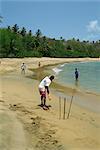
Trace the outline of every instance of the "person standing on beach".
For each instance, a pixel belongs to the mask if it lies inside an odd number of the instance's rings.
[[[75,69],[75,78],[77,82],[79,77],[79,73],[76,67]]]
[[[40,106],[43,107],[47,107],[46,104],[46,95],[48,95],[48,99],[51,100],[49,89],[49,87],[54,78],[54,76],[52,75],[49,77],[47,76],[40,82],[39,87],[39,91],[41,98],[41,102]]]
[[[38,67],[42,66],[41,65],[40,61],[38,64]]]
[[[24,62],[21,66],[21,73],[24,74],[25,74],[26,68],[26,66]]]

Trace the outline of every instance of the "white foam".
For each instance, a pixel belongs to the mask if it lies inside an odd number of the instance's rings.
[[[58,73],[62,71],[62,69],[56,68],[51,69],[56,73],[54,74],[60,74]]]
[[[60,64],[60,67],[64,67],[65,65],[66,64],[62,64],[61,66]]]

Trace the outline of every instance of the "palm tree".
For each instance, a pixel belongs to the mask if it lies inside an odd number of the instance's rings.
[[[12,28],[12,30],[16,33],[17,33],[19,28],[17,24],[15,24]]]
[[[20,33],[23,37],[24,36],[26,35],[26,31],[25,27],[23,27]]]
[[[61,36],[60,39],[61,40],[64,38]]]
[[[92,41],[93,45],[95,42],[96,41]]]
[[[43,42],[46,42],[46,36],[43,36]]]
[[[54,38],[51,40],[55,41],[57,39]]]
[[[89,40],[85,41],[88,43],[89,43]]]
[[[12,27],[8,26],[8,30],[11,30],[11,28]]]
[[[73,41],[75,41],[75,38],[72,38]]]
[[[36,37],[39,38],[40,38],[42,34],[39,28],[36,33]]]
[[[79,38],[78,40],[77,38],[77,42],[80,42]]]
[[[31,36],[32,36],[32,29],[31,31],[30,29],[28,34]]]
[[[86,43],[85,39],[84,41],[83,39],[83,43]]]

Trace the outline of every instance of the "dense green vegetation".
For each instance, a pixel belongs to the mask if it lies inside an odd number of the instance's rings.
[[[38,29],[34,36],[31,30],[28,32],[27,33],[25,27],[21,28],[23,29],[19,29],[18,25],[16,24],[12,27],[8,26],[7,28],[0,28],[0,56],[1,58],[6,57],[46,57],[100,57],[100,40],[96,41],[97,42],[91,41],[93,42],[85,41],[80,41],[78,38],[77,40],[73,38],[73,39],[65,41],[61,36],[59,40],[53,39],[47,37],[42,35],[41,31]]]

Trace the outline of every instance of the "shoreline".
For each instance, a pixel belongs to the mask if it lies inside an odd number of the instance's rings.
[[[47,57],[37,58],[33,57],[35,58],[0,58],[0,74],[1,74],[14,71],[19,71],[20,69],[21,64],[24,62],[27,66],[27,68],[31,68],[35,69],[38,68],[38,63],[41,62],[41,67],[46,66],[44,67],[48,66],[61,64],[66,63],[76,62],[80,62],[84,61],[82,62],[93,61],[100,61],[100,58],[87,58],[89,57],[85,58],[53,58]]]
[[[78,58],[78,61],[76,58],[72,59],[72,58],[62,60],[64,59],[60,58],[42,58],[43,65],[42,63],[41,67],[38,67],[38,64],[40,60],[40,58],[27,58],[19,59],[20,61],[18,62],[16,62],[18,59],[16,60],[14,57],[12,61],[12,59],[4,58],[4,63],[2,63],[2,65],[7,63],[6,62],[8,61],[7,65],[8,64],[12,65],[10,67],[13,67],[13,70],[9,70],[9,67],[8,68],[8,72],[6,69],[6,73],[4,70],[3,74],[7,73],[8,74],[12,72],[12,73],[16,72],[18,75],[19,73],[20,68],[17,67],[20,67],[19,62],[23,62],[24,59],[27,63],[28,67],[27,66],[27,71],[25,76],[28,78],[31,78],[39,81],[43,79],[41,78],[44,78],[44,76],[52,74],[52,71],[54,75],[53,68],[54,67],[58,67],[56,66],[62,65],[66,63],[81,62],[87,62],[100,61],[100,57],[99,60],[95,58]],[[90,99],[92,99],[91,100],[88,105],[90,104],[91,106],[91,102],[92,100],[92,105],[94,104],[95,106],[95,100],[97,103],[100,102],[100,95],[97,93],[81,89],[77,89],[77,87],[73,87],[75,88],[61,84],[54,81],[51,86],[51,88],[55,90],[55,93],[53,94],[58,95],[56,94],[57,92],[59,96],[62,95],[62,97],[70,97],[72,94],[74,89],[77,96],[78,94],[80,98],[81,97],[82,100],[83,98],[83,102],[79,100],[79,102],[78,104],[75,100],[76,104],[80,105],[80,107],[84,107],[91,110],[99,113],[100,112],[97,104],[97,107],[96,105],[97,110],[92,107],[92,109],[88,107],[87,107],[85,103],[87,103],[86,101],[84,104],[84,98],[85,96],[87,100]],[[34,61],[35,67],[33,68],[31,68],[33,64]],[[3,66],[3,70],[4,68],[6,66]],[[52,59],[53,61],[53,62],[51,61]],[[1,74],[2,76],[2,71]],[[29,59],[29,61],[27,60]]]
[[[58,101],[59,94],[55,95],[54,90],[53,92],[51,88],[51,95],[52,99],[50,102],[47,98],[47,104],[49,104],[52,106],[49,111],[45,111],[37,105],[40,103],[40,97],[37,86],[38,88],[39,81],[32,79],[27,78],[27,76],[32,75],[34,74],[30,71],[28,69],[25,76],[21,75],[19,66],[20,66],[18,61],[18,65],[16,65],[16,60],[11,68],[12,67],[16,66],[15,71],[9,73],[4,75],[1,75],[0,78],[2,82],[2,90],[1,92],[3,100],[0,103],[1,106],[1,103],[5,104],[9,112],[9,116],[9,118],[12,117],[10,114],[14,114],[13,122],[13,123],[15,127],[14,120],[15,117],[16,121],[17,124],[17,119],[21,124],[18,123],[19,125],[24,127],[24,128],[19,134],[19,139],[21,143],[21,137],[23,140],[23,134],[24,136],[24,141],[24,145],[26,149],[31,148],[29,149],[44,150],[46,147],[46,150],[52,150],[50,149],[61,150],[67,150],[65,149],[72,150],[85,150],[83,149],[90,150],[99,150],[100,148],[100,134],[99,136],[100,128],[100,120],[99,113],[92,111],[86,107],[82,107],[76,103],[76,104],[73,102],[69,120],[68,118],[63,119],[63,101],[62,104],[62,110],[61,119],[59,119],[59,99]],[[81,102],[81,99],[83,102],[82,95],[84,99],[86,102],[88,98],[91,103],[92,103],[92,97],[87,97],[87,95],[81,94],[77,92],[77,94],[75,100]],[[66,107],[66,118],[67,117],[69,105],[70,103],[70,99],[72,95],[72,91],[70,89],[66,91],[69,95],[69,100],[67,100]],[[7,119],[5,123],[8,127],[5,131],[7,132],[3,134],[4,138],[5,136],[11,134],[10,130],[12,129],[12,124],[9,128],[8,124],[9,126],[9,119]],[[0,110],[2,118],[3,118],[2,114],[2,110],[4,115],[6,112],[6,108]],[[5,127],[2,123],[2,125],[0,129],[0,131],[4,131]],[[17,130],[18,132],[18,126],[16,130],[14,127],[14,135],[12,135],[12,137],[18,133],[15,132]],[[34,68],[36,68],[38,63],[35,59],[35,63],[36,67]],[[44,58],[45,64],[46,66],[46,61]],[[31,63],[29,67],[29,68],[32,66]],[[7,62],[11,65],[12,63]],[[60,89],[62,90],[62,86]],[[25,143],[26,139],[27,143]],[[19,150],[23,150],[21,149],[19,148]],[[29,60],[28,64],[30,63]],[[89,105],[88,103],[85,104]],[[96,107],[95,104],[94,107]],[[23,145],[22,142],[21,145]],[[33,63],[33,58],[32,61]],[[17,147],[16,150],[18,149]]]
[[[58,65],[62,65],[66,63],[81,62],[87,62],[100,61],[100,58],[67,58],[63,59],[63,58],[26,58],[18,59],[14,58],[12,59],[8,58],[4,58],[1,64],[3,65],[3,70],[7,70],[3,72],[3,74],[7,73],[9,74],[11,72],[15,72],[19,74],[20,68],[17,68],[21,66],[19,64],[22,62],[26,62],[27,64],[27,68],[26,77],[38,80],[39,81],[45,76],[53,73],[54,74],[53,70],[52,72],[53,67],[57,67]],[[99,101],[100,95],[100,94],[90,91],[89,91],[82,89],[77,89],[77,87],[74,87],[66,86],[62,84],[58,83],[54,81],[51,86],[51,88],[57,89],[55,90],[59,93],[63,93],[63,95],[70,96],[72,95],[74,89],[78,95],[84,95],[86,98],[86,94],[88,97],[90,96],[92,100],[93,102],[93,100],[92,96]],[[38,65],[39,61],[40,63],[40,59],[42,64],[39,68]],[[7,67],[6,65],[8,64],[8,69],[5,68]],[[2,72],[0,69],[0,73],[2,74]],[[34,67],[32,67],[33,65],[34,63]],[[19,59],[19,63],[18,61]]]
[[[79,93],[82,92],[82,93],[91,94],[96,96],[100,96],[99,92],[93,91],[92,90],[87,90],[84,88],[83,87],[77,88],[77,86],[71,86],[69,83],[68,86],[58,82],[59,82],[55,81],[56,84],[58,84],[58,87],[60,87],[61,86],[63,88],[69,89],[72,90],[75,89],[77,92],[79,92]],[[56,75],[56,74],[53,69],[54,69],[53,66],[55,66],[55,68],[58,68],[59,66],[57,66],[62,64],[58,64],[58,65],[52,65],[50,67],[48,67],[49,68],[49,70],[53,70],[53,71],[50,71],[53,72],[54,75]],[[72,61],[71,63],[73,63]],[[66,64],[65,62],[64,64]],[[45,70],[45,67],[44,67]],[[55,74],[54,73],[55,73]],[[58,75],[58,74],[57,74]]]
[[[52,90],[52,91],[56,91],[54,93],[57,97],[57,95],[61,96],[62,94],[62,97],[66,97],[70,98],[72,95],[74,90],[75,92],[76,93],[74,97],[75,97],[75,104],[80,105],[78,106],[83,107],[87,109],[90,109],[90,111],[93,111],[97,113],[100,113],[100,110],[98,105],[100,105],[100,94],[93,92],[92,92],[85,90],[81,89],[77,89],[77,87],[73,87],[75,88],[67,86],[66,86],[62,84],[58,83],[55,81],[54,81],[51,86]],[[44,76],[51,74],[52,70],[51,70],[55,65],[47,65],[40,68],[30,70],[34,72],[34,73],[31,77],[29,76],[27,77],[34,79],[35,79],[39,81],[43,78],[44,78]],[[77,95],[79,95],[79,97],[78,99]],[[78,100],[76,100],[76,96],[77,97]],[[81,96],[81,101],[80,99]],[[88,102],[88,106],[87,104]],[[97,106],[96,104],[97,102]]]

